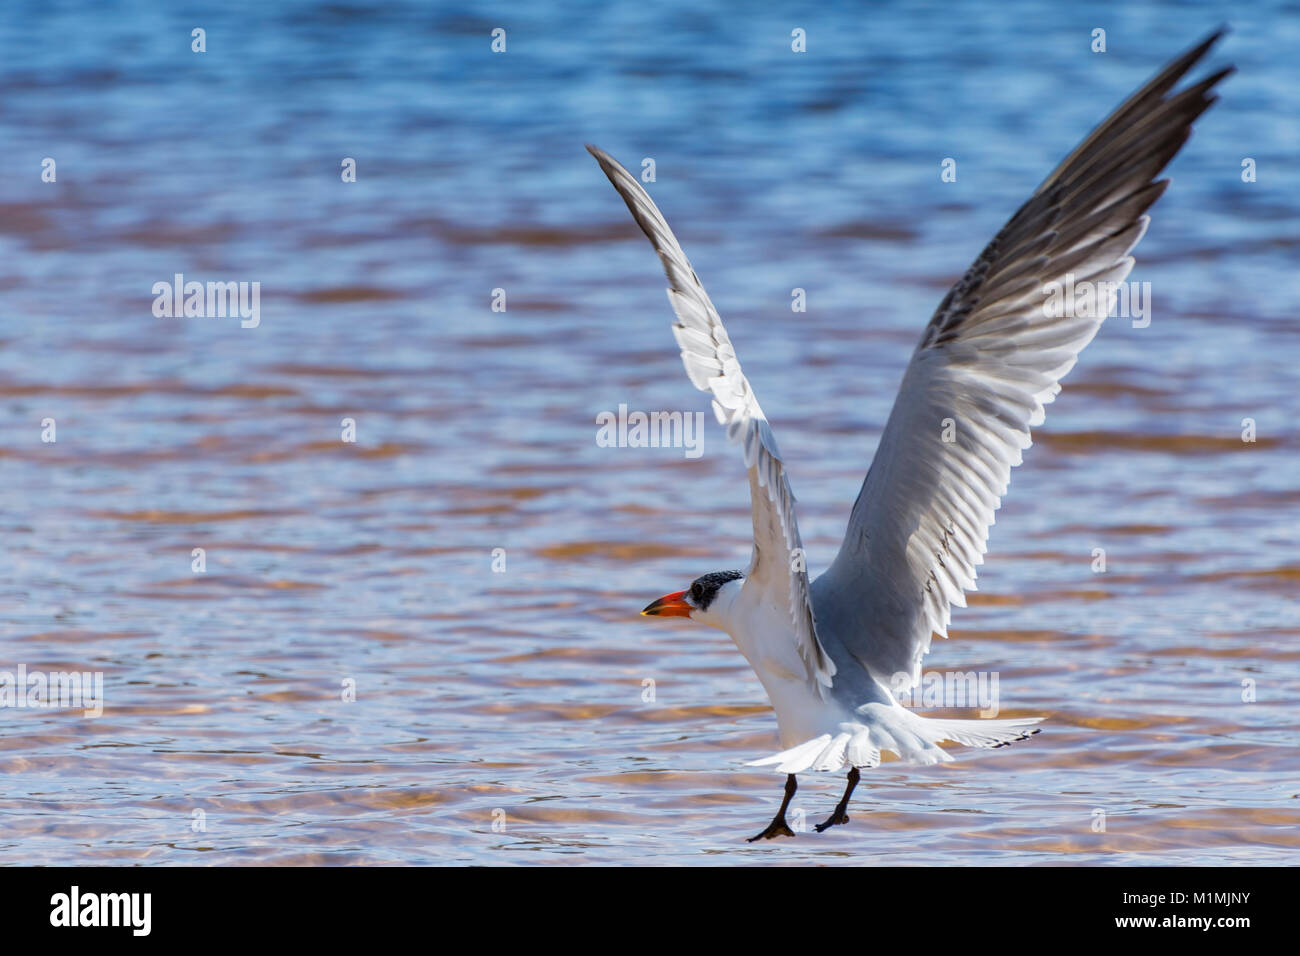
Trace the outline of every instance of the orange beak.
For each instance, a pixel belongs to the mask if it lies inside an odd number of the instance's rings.
[[[670,616],[689,617],[693,608],[683,600],[687,592],[683,590],[665,595],[657,599],[641,611],[641,615],[652,616]]]

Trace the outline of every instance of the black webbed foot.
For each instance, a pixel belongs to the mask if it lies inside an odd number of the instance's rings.
[[[829,818],[825,821],[815,826],[815,830],[820,833],[833,826],[848,823],[850,819],[846,812],[848,804],[860,778],[859,768],[853,767],[847,777],[847,784],[845,792]]]
[[[774,819],[764,831],[748,839],[748,842],[754,842],[763,839],[770,839],[780,836],[794,837],[795,833],[791,830],[783,816]]]
[[[846,824],[850,822],[850,817],[843,811],[837,808],[828,819],[813,828],[820,833],[833,826],[842,824]]]
[[[789,804],[797,788],[796,778],[794,774],[788,774],[784,790],[784,798],[775,817],[766,829],[747,841],[754,842],[761,839],[771,839],[778,836],[787,836],[792,837],[796,834],[789,828],[785,818]]]

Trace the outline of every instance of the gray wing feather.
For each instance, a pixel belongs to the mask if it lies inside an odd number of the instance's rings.
[[[964,591],[975,589],[976,567],[982,563],[989,530],[1015,467],[1066,375],[1114,305],[1113,291],[1089,308],[1078,283],[1121,283],[1134,265],[1128,254],[1146,231],[1148,210],[1169,183],[1153,181],[1188,139],[1193,122],[1217,99],[1209,90],[1233,70],[1224,69],[1174,95],[1169,91],[1223,33],[1222,29],[1171,63],[1119,107],[1067,157],[1008,222],[941,302],[911,359],[873,461],[852,512],[844,542],[832,566],[813,585],[814,603],[846,650],[876,678],[900,689],[916,685],[933,632],[946,637],[951,605],[965,606]],[[1076,293],[1070,296],[1066,277],[1073,276]],[[1047,308],[1055,288],[1057,309]]]

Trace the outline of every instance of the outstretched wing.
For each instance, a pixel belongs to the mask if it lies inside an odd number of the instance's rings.
[[[745,588],[759,587],[774,604],[788,608],[795,636],[793,648],[769,648],[768,666],[778,666],[790,676],[811,678],[828,688],[836,668],[819,643],[794,507],[795,501],[773,433],[743,373],[722,321],[661,213],[634,176],[605,152],[588,144],[587,149],[594,156],[658,254],[669,281],[668,295],[677,319],[672,328],[690,381],[699,389],[712,394],[715,416],[726,428],[728,439],[743,446],[750,487],[754,530],[754,553]]]
[[[952,605],[965,606],[964,590],[973,590],[994,513],[1045,409],[1061,389],[1059,383],[1115,305],[1115,291],[1099,284],[1123,282],[1134,262],[1128,255],[1148,227],[1145,212],[1163,192],[1169,180],[1153,181],[1187,140],[1193,122],[1218,98],[1209,92],[1232,68],[1224,69],[1174,95],[1170,90],[1225,31],[1221,30],[1175,60],[1111,114],[1054,171],[1002,229],[940,304],[912,357],[834,563],[812,586],[821,621],[875,677],[899,690],[915,685],[933,632],[945,636]],[[1097,291],[1094,307],[1084,296]]]

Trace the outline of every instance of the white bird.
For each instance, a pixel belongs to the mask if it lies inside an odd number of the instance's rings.
[[[722,321],[661,213],[634,176],[602,150],[587,146],[650,240],[667,274],[677,342],[691,383],[712,395],[714,412],[731,440],[743,446],[751,496],[754,542],[749,570],[709,573],[644,608],[643,615],[684,617],[725,630],[754,669],[776,712],[782,751],[754,762],[787,774],[783,803],[771,824],[753,840],[793,834],[784,820],[800,772],[850,770],[843,798],[817,831],[848,821],[846,810],[861,768],[876,766],[884,749],[911,763],[930,764],[953,759],[938,745],[945,741],[987,749],[1025,738],[1042,718],[970,720],[924,718],[903,707],[895,695],[916,686],[933,632],[946,637],[951,605],[965,606],[1001,497],[1060,383],[1115,305],[1116,289],[1133,267],[1130,251],[1148,228],[1146,212],[1169,184],[1155,179],[1187,140],[1193,121],[1218,98],[1209,91],[1233,70],[1230,66],[1175,94],[1172,88],[1226,31],[1221,29],[1172,62],[1103,121],[1032,194],[939,304],[913,354],[834,562],[812,583],[806,573],[790,481],[768,421],[746,379]]]

